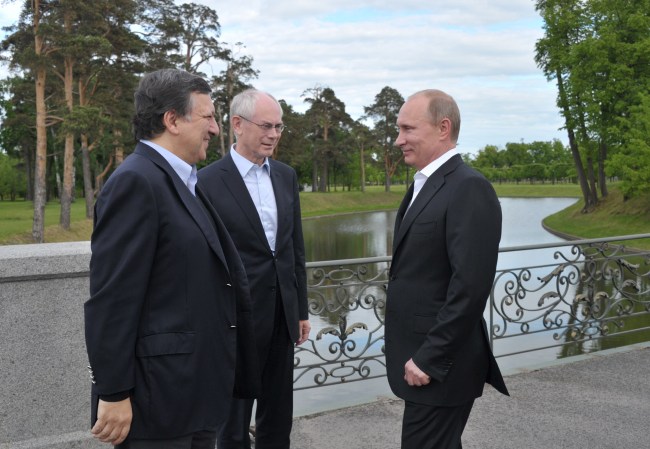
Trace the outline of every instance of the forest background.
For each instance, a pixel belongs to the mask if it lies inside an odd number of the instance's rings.
[[[221,135],[212,142],[208,163],[224,155],[234,140],[228,121],[228,106],[234,94],[254,84],[260,73],[242,43],[231,45],[219,41],[221,29],[216,11],[205,5],[190,3],[180,5],[170,0],[138,1],[25,0],[19,22],[7,28],[0,50],[13,74],[0,81],[0,118],[0,200],[25,199],[33,203],[32,241],[44,242],[45,208],[48,201],[59,201],[59,224],[64,231],[70,229],[72,205],[76,199],[85,203],[85,217],[91,217],[94,199],[109,175],[134,148],[130,128],[132,94],[142,74],[162,67],[176,67],[205,76],[211,84]],[[475,154],[463,154],[464,159],[495,183],[536,184],[575,183],[579,188],[579,214],[592,214],[606,206],[636,216],[646,214],[650,187],[650,0],[612,0],[566,1],[535,1],[544,25],[544,36],[536,42],[535,62],[547,78],[557,86],[557,105],[568,137],[568,147],[558,140],[507,143],[503,148],[488,144]],[[329,86],[317,85],[305,89],[301,97],[308,107],[304,113],[282,99],[286,129],[274,157],[294,167],[305,190],[324,193],[343,189],[364,192],[369,186],[380,185],[388,193],[393,185],[407,186],[414,172],[402,162],[401,151],[393,145],[397,135],[396,116],[405,99],[397,89],[386,85],[364,109],[364,115],[355,120],[346,112],[346,105]],[[201,69],[211,60],[219,60],[225,69],[210,78]]]

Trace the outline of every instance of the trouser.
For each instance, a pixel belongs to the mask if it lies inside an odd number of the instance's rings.
[[[114,448],[119,449],[214,449],[216,440],[216,431],[200,431],[192,434],[181,437],[169,439],[158,440],[142,439],[128,439]]]
[[[257,400],[255,420],[255,449],[289,449],[293,414],[293,360],[294,346],[290,339],[288,332],[280,295],[278,293],[276,300],[274,323],[272,335],[268,348],[267,355],[260,368],[262,372],[262,384],[261,395]],[[249,431],[254,399],[234,399],[231,406],[229,417],[218,437],[218,449],[250,449],[251,445]]]
[[[453,407],[446,407],[430,406],[406,401],[403,418],[402,435],[402,449],[462,449],[461,436],[469,417],[474,402],[473,400],[465,404]]]

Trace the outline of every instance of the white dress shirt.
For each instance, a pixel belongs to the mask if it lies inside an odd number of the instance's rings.
[[[194,196],[196,196],[195,192],[195,188],[197,181],[197,170],[195,165],[191,165],[187,163],[173,153],[159,145],[148,140],[141,140],[139,141],[149,146],[158,152],[170,165],[174,171],[180,178]]]
[[[411,206],[425,183],[430,176],[446,162],[454,156],[458,154],[458,152],[455,148],[448,151],[433,161],[421,170],[417,171],[414,175],[414,190],[412,198],[407,209]]]
[[[250,161],[237,153],[235,144],[231,149],[231,156],[237,168],[243,179],[259,215],[269,246],[274,253],[278,223],[277,212],[277,206],[272,183],[270,176],[270,165],[267,157],[261,166]]]

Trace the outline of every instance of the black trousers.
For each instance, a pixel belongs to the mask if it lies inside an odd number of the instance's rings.
[[[216,431],[202,431],[181,437],[171,439],[159,440],[128,439],[119,445],[113,447],[117,449],[215,449],[216,435]]]
[[[293,363],[294,345],[289,336],[281,298],[278,292],[276,299],[273,334],[269,346],[266,359],[260,366],[262,373],[262,390],[261,395],[257,400],[255,423],[255,449],[289,449],[293,415]],[[249,431],[254,400],[250,399],[233,399],[229,417],[218,437],[217,449],[251,449]]]
[[[473,400],[465,404],[454,407],[441,407],[424,405],[406,401],[403,418],[402,435],[402,444],[401,449],[462,449],[461,436],[469,417],[474,402]]]

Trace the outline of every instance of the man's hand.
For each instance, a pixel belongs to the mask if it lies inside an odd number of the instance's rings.
[[[417,367],[417,365],[410,358],[405,365],[405,373],[404,378],[409,386],[423,386],[429,384],[431,381],[431,377]]]
[[[311,326],[308,320],[300,320],[299,323],[299,339],[295,344],[300,345],[305,342],[309,338],[309,334],[311,329]]]
[[[98,405],[97,420],[91,431],[95,438],[101,441],[115,445],[122,443],[128,435],[132,420],[132,410],[130,397],[121,401],[115,402],[107,402],[100,399]]]

